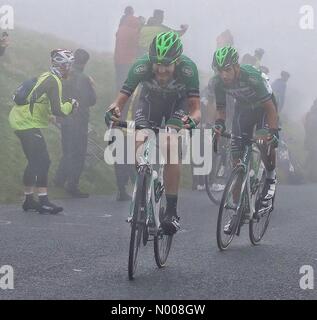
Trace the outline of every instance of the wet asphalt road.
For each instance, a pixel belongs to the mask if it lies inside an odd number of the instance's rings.
[[[88,199],[57,201],[65,207],[65,213],[55,216],[25,213],[16,205],[0,206],[0,265],[11,265],[14,269],[14,290],[0,290],[0,299],[195,299],[317,299],[317,290],[302,290],[299,285],[300,276],[299,270],[302,265],[310,265],[317,270],[317,185],[305,186],[279,186],[276,207],[271,220],[268,231],[260,246],[253,247],[248,238],[248,228],[244,228],[240,237],[235,239],[228,251],[219,253],[216,243],[216,229],[217,207],[211,204],[205,192],[182,191],[179,204],[182,227],[182,231],[176,235],[166,269],[159,270],[155,265],[152,242],[141,251],[141,263],[134,281],[129,281],[127,275],[129,227],[125,222],[129,204],[115,202],[112,197],[92,197]]]

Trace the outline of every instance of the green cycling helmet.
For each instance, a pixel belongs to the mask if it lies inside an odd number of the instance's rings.
[[[213,57],[213,62],[212,66],[214,70],[216,70],[223,69],[235,64],[238,64],[239,56],[239,55],[236,49],[231,46],[226,46],[216,50]]]
[[[153,40],[150,46],[149,51],[149,58],[152,63],[165,64],[167,65],[172,64],[177,61],[177,60],[182,54],[183,50],[183,46],[178,34],[172,31],[170,32],[166,32],[158,34]]]

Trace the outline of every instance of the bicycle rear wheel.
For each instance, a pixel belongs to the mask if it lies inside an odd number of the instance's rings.
[[[146,178],[144,173],[141,173],[138,177],[136,194],[135,199],[133,214],[131,225],[131,233],[130,240],[129,253],[128,270],[129,280],[133,280],[137,267],[138,255],[141,241],[145,226],[146,206]]]
[[[249,226],[249,236],[250,240],[253,245],[258,245],[262,239],[268,227],[274,203],[274,197],[272,200],[272,204],[269,208],[264,208],[261,204],[261,199],[262,191],[264,187],[266,176],[264,171],[260,182],[259,183],[256,193],[256,197],[255,212],[253,217],[250,221]]]
[[[210,174],[205,176],[205,181],[206,191],[208,196],[211,201],[217,205],[220,204],[227,180],[228,174],[227,174],[229,167],[230,162],[227,158],[229,154],[214,154],[213,167]]]
[[[173,237],[172,235],[167,235],[163,233],[161,229],[160,228],[157,234],[154,238],[154,254],[156,263],[159,268],[163,268],[166,264],[167,259],[171,248]],[[160,202],[161,200],[160,207],[160,221],[162,221],[163,220],[166,208],[165,192],[164,192],[161,197]]]
[[[245,173],[242,167],[236,167],[232,172],[224,191],[220,205],[217,223],[217,243],[218,247],[221,251],[227,249],[233,239],[235,235],[240,222],[243,210],[242,205],[240,205],[242,190],[242,184]],[[225,233],[224,228],[230,223],[230,233]],[[234,198],[239,199],[235,205]]]

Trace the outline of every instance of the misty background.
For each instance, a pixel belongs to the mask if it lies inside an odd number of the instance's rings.
[[[307,0],[270,0],[263,2],[251,0],[198,0],[194,1],[190,0],[119,0],[115,1],[101,0],[92,0],[88,1],[78,0],[5,0],[0,3],[13,5],[15,12],[15,24],[19,26],[42,32],[48,32],[63,38],[76,41],[86,48],[101,51],[114,52],[115,34],[124,9],[128,5],[134,6],[136,16],[143,16],[147,19],[151,16],[154,9],[165,9],[165,19],[164,24],[173,28],[177,28],[182,24],[188,24],[189,28],[183,39],[186,54],[196,62],[200,69],[209,73],[213,52],[216,46],[216,37],[226,29],[230,29],[234,37],[235,45],[239,50],[241,56],[248,52],[253,53],[255,48],[261,47],[266,51],[262,63],[270,69],[270,77],[272,81],[279,77],[280,71],[285,70],[289,71],[291,75],[288,85],[287,99],[285,108],[293,118],[303,115],[311,105],[313,100],[317,97],[316,83],[317,47],[317,30],[302,30],[299,26],[301,5],[312,5],[317,13],[317,1]]]

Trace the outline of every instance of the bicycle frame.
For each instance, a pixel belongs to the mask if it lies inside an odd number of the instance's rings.
[[[241,190],[238,208],[239,211],[242,205],[242,211],[241,220],[247,211],[249,212],[252,219],[256,211],[256,200],[254,188],[254,184],[260,182],[264,169],[265,171],[264,165],[261,159],[261,154],[259,148],[254,144],[248,144],[245,148],[242,158],[236,166],[243,168],[245,174],[241,186]],[[240,232],[241,224],[240,222],[237,231],[238,236]],[[253,165],[256,160],[256,167]],[[257,157],[257,159],[254,158]]]
[[[133,215],[135,202],[136,190],[138,183],[138,179],[140,179],[140,173],[144,173],[147,178],[146,193],[147,193],[146,204],[146,220],[145,222],[146,226],[153,223],[154,229],[149,230],[151,235],[156,235],[159,229],[160,223],[159,211],[160,209],[160,196],[157,200],[157,194],[162,194],[164,190],[163,182],[164,162],[160,163],[158,173],[153,168],[152,162],[154,153],[153,151],[156,146],[156,136],[150,135],[146,140],[143,145],[143,151],[140,157],[139,163],[137,166],[137,170],[138,174],[136,180],[134,188],[130,210],[130,217],[134,216]]]

